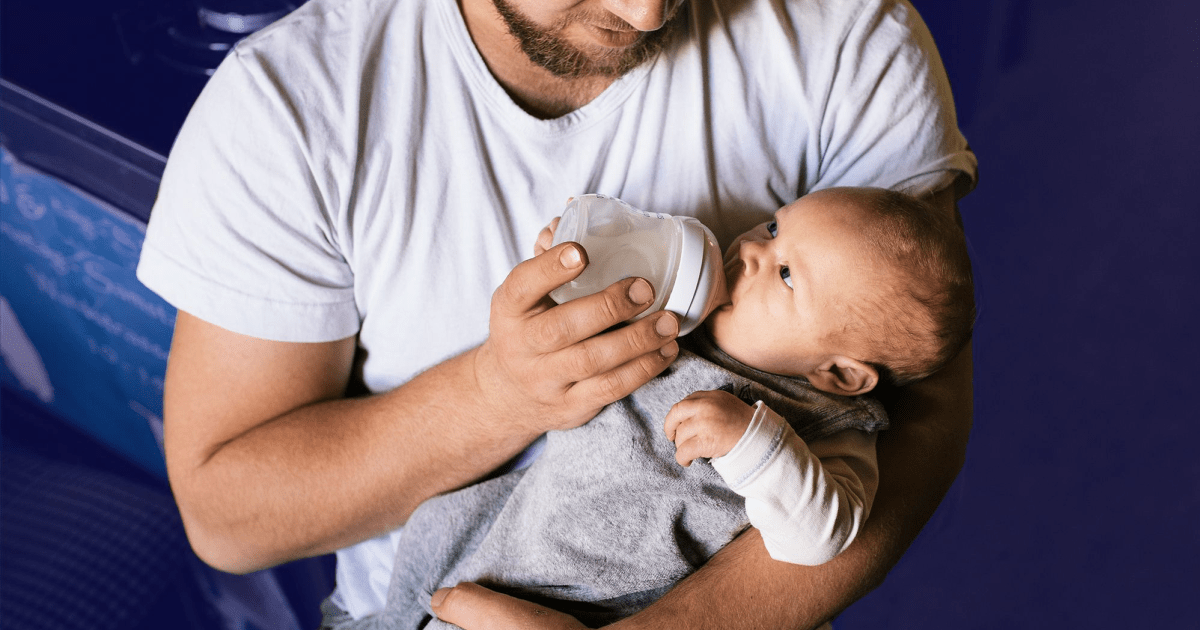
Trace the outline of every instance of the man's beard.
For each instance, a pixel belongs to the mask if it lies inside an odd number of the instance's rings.
[[[521,48],[532,62],[561,78],[569,79],[600,76],[616,78],[651,59],[666,45],[679,20],[670,18],[662,28],[644,33],[637,43],[626,49],[591,55],[562,38],[553,34],[553,29],[545,29],[534,23],[506,0],[493,0],[494,5],[511,32],[518,40]]]

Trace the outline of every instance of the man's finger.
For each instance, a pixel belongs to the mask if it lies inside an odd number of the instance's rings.
[[[496,592],[473,583],[462,583],[453,588],[441,588],[431,597],[431,608],[440,620],[457,625],[465,630],[576,630],[586,627],[570,616],[527,601],[518,599]]]
[[[539,255],[551,248],[553,241],[555,232],[560,221],[561,217],[555,217],[549,224],[540,231],[534,246],[534,255]]]
[[[544,312],[530,322],[528,333],[535,347],[544,352],[551,352],[592,337],[632,317],[645,309],[654,301],[653,287],[645,279],[629,278],[617,282],[598,293],[572,300]],[[581,378],[595,372],[577,376]]]
[[[552,359],[557,372],[572,382],[579,382],[619,368],[641,356],[661,349],[678,335],[678,321],[674,314],[667,312],[653,315],[637,322],[599,335],[586,338],[570,348],[566,348]]]
[[[568,242],[555,247],[540,255],[518,264],[496,291],[492,303],[493,315],[512,317],[524,315],[537,307],[552,290],[576,278],[586,265],[586,253],[579,244]]]
[[[656,351],[649,352],[609,371],[578,382],[571,386],[568,395],[579,401],[591,401],[591,405],[597,409],[627,396],[668,367],[678,354],[678,343],[673,340]]]

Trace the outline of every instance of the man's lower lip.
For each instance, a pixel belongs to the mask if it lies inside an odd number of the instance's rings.
[[[616,48],[624,48],[632,45],[638,41],[642,34],[641,32],[635,29],[623,30],[614,30],[592,25],[588,25],[590,29],[599,41],[600,45]]]

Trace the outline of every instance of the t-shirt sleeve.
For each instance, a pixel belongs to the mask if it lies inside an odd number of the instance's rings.
[[[823,107],[820,126],[821,157],[811,190],[842,186],[876,186],[900,190],[917,195],[955,186],[958,198],[973,189],[977,176],[977,161],[958,128],[950,86],[931,35],[914,9],[907,2],[870,2],[852,24],[830,62],[833,75],[828,98]]]
[[[359,326],[351,269],[342,253],[346,236],[337,230],[335,187],[328,181],[331,168],[313,148],[312,136],[322,125],[301,119],[302,95],[290,95],[272,75],[235,51],[225,60],[205,88],[188,117],[172,150],[152,213],[138,269],[138,279],[177,308],[230,331],[271,340],[298,342],[330,341],[355,334]]]

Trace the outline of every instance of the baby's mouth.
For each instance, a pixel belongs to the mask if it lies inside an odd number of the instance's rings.
[[[732,304],[734,291],[737,281],[741,274],[741,263],[740,259],[736,257],[725,263],[724,268],[725,283],[724,281],[725,297],[723,303],[728,304]]]
[[[731,282],[734,277],[741,272],[741,268],[743,264],[738,254],[739,252],[735,251],[732,256],[726,256],[723,266],[727,281]]]
[[[727,270],[731,263],[737,260],[739,256],[741,241],[736,242],[727,249],[723,257],[723,265]]]

